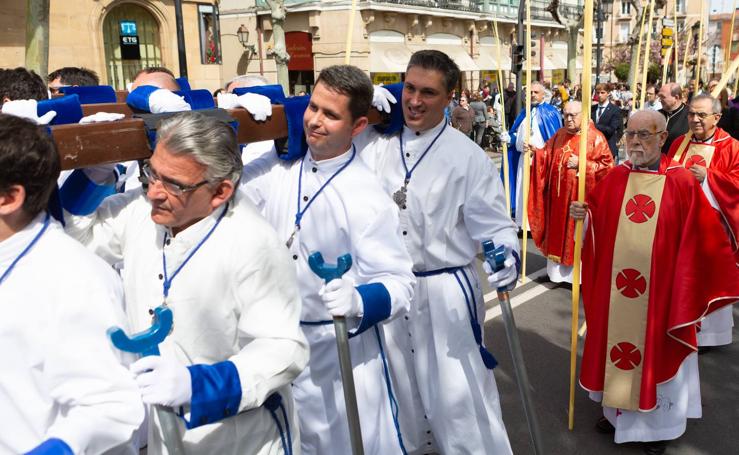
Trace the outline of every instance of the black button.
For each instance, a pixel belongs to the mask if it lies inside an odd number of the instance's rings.
[[[298,259],[298,255],[293,255],[293,259],[296,260]]]
[[[420,136],[421,132],[419,131],[417,131],[415,132],[416,136]]]
[[[426,433],[427,434],[431,434],[431,430],[427,430]]]
[[[431,442],[427,442],[427,445],[432,445],[432,443]]]
[[[407,208],[406,205],[403,205],[402,208],[404,210]]]
[[[428,419],[427,416],[428,415],[424,415],[424,419],[428,420],[426,419]]]
[[[413,349],[410,350],[412,351],[410,352],[415,353],[415,350]]]
[[[303,196],[303,201],[306,201],[306,203],[309,199],[310,198],[306,195],[307,196]]]
[[[406,316],[404,316],[405,320],[409,320],[409,318],[406,314]]]
[[[318,169],[316,169],[318,168],[314,166],[312,169],[312,172],[316,173]]]
[[[402,233],[403,235],[407,235],[407,231],[402,231]]]
[[[166,245],[169,246],[171,242],[171,239],[169,239],[166,241]]]
[[[406,153],[406,157],[410,157],[410,153]]]
[[[163,278],[163,274],[159,274],[158,277],[161,281]]]

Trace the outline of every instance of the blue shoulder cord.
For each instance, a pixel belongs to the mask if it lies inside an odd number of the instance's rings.
[[[13,261],[5,272],[0,277],[0,283],[2,283],[10,274],[13,269],[20,260],[27,254],[43,235],[47,229],[50,223],[50,216],[47,211],[44,221],[43,225],[41,229],[35,236],[32,240],[24,249]]]

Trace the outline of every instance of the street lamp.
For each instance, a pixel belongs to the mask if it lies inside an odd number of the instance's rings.
[[[596,15],[597,24],[596,29],[596,41],[597,39],[596,50],[596,83],[600,83],[600,71],[602,55],[602,45],[601,41],[603,36],[603,21],[607,20],[608,16],[607,11],[613,4],[613,0],[598,0]]]
[[[250,56],[256,52],[255,44],[248,44],[249,38],[249,31],[244,24],[241,24],[236,33],[238,40],[243,47],[248,51]]]

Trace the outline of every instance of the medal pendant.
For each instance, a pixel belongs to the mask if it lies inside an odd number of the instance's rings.
[[[299,228],[297,225],[292,232],[286,243],[286,247],[289,249],[290,249],[292,245],[295,238],[297,232]]]
[[[407,196],[407,189],[405,185],[400,188],[394,193],[392,197],[394,202],[402,209],[406,208]]]

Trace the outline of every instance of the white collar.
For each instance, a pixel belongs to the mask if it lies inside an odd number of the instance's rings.
[[[42,228],[43,223],[47,213],[43,211],[21,230],[12,235],[8,238],[0,242],[0,272],[4,272],[6,268],[29,244]]]
[[[305,172],[310,170],[312,174],[312,168],[316,168],[319,172],[333,172],[348,161],[352,157],[353,148],[351,145],[348,150],[341,154],[335,157],[318,161],[313,158],[312,151],[308,149],[303,167]]]

